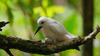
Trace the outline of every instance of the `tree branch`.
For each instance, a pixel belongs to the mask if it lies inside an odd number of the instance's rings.
[[[54,44],[46,44],[39,41],[35,41],[27,40],[16,37],[3,35],[0,34],[0,48],[5,50],[10,56],[13,56],[11,52],[10,53],[9,49],[18,49],[25,52],[32,53],[41,54],[46,55],[60,52],[65,50],[72,49],[77,49],[77,47],[81,45],[86,43],[95,38],[95,36],[100,32],[100,28],[97,24],[96,29],[97,30],[95,30],[87,36],[86,36],[82,38],[78,36],[77,38],[74,38],[69,41],[68,40]],[[2,22],[0,25],[0,29],[3,30],[1,28],[7,24],[9,22]]]
[[[89,41],[95,38],[95,36],[100,32],[100,28],[97,24],[96,30],[95,30],[87,36],[82,38],[79,37],[75,38],[71,39],[73,40],[67,41],[68,40],[54,44],[46,44],[38,41],[34,41],[22,39],[17,37],[8,36],[2,35],[0,35],[0,48],[3,49],[7,48],[12,49],[18,49],[25,52],[31,53],[42,54],[46,55],[60,52],[65,50],[72,49],[77,49],[74,47],[77,47],[83,44],[84,44]]]
[[[7,47],[6,49],[4,49],[10,56],[14,56],[13,55]]]
[[[1,28],[10,22],[6,22],[2,21],[1,23],[0,21],[0,31],[2,31],[2,29]]]

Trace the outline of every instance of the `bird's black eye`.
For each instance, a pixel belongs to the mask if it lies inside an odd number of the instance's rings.
[[[44,22],[41,22],[42,25]]]

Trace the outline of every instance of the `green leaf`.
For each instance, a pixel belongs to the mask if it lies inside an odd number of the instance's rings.
[[[9,6],[6,4],[7,8],[7,11],[8,19],[9,20],[11,27],[13,23],[13,15]]]
[[[41,40],[44,40],[45,38],[41,32],[40,31],[38,32]]]
[[[4,54],[3,50],[0,49],[0,56],[3,56],[3,52]]]
[[[22,0],[18,0],[19,5],[25,10],[30,13],[33,14],[33,12],[32,8],[23,2]]]
[[[71,50],[67,50],[60,53],[61,56],[73,56],[74,53],[75,55],[78,51],[74,49],[69,49]],[[71,54],[73,55],[70,55]]]
[[[53,1],[55,0],[48,0],[48,7],[53,5]]]
[[[33,7],[37,7],[41,4],[39,4],[40,0],[31,0],[31,3]]]
[[[78,15],[74,14],[68,18],[64,23],[64,27],[66,28],[68,32],[73,33],[77,28],[77,16]]]

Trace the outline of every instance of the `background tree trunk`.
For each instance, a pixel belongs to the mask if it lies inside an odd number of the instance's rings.
[[[93,31],[93,0],[82,0],[83,14],[83,31],[84,31],[83,35],[85,36],[89,34],[89,33]],[[85,45],[84,43],[83,50],[82,56],[93,56],[93,40],[91,41],[86,44]]]

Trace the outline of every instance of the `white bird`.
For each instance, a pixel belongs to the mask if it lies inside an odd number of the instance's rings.
[[[35,35],[41,28],[42,33],[48,42],[49,41],[53,43],[58,43],[56,42],[67,40],[67,41],[72,40],[70,39],[77,37],[75,36],[70,33],[64,28],[62,24],[55,20],[50,18],[44,17],[40,17],[37,22],[38,26],[38,28],[36,32],[35,31]]]
[[[64,40],[68,41],[73,40],[71,39],[78,37],[76,36],[75,36],[70,33],[64,28],[62,24],[57,21],[50,18],[44,17],[40,17],[37,22],[38,26],[38,28],[36,32],[35,31],[35,35],[41,28],[41,30],[45,38],[45,43],[49,44],[53,43],[51,44],[57,43],[62,41],[66,41]],[[74,47],[75,49],[80,50],[79,47]]]

